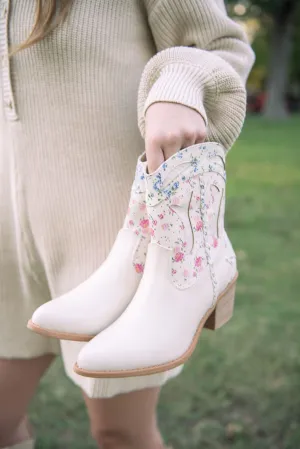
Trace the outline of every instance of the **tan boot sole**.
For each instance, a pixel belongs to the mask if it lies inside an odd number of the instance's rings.
[[[82,334],[75,334],[69,333],[59,332],[44,328],[41,327],[32,322],[32,320],[29,320],[27,324],[27,328],[39,334],[47,337],[56,338],[62,340],[67,340],[76,341],[87,342],[94,338],[94,336]]]
[[[204,327],[213,330],[220,328],[230,320],[233,314],[235,294],[236,282],[238,276],[238,272],[235,277],[219,297],[214,307],[210,308],[200,322],[191,344],[187,351],[180,357],[170,362],[163,364],[139,369],[127,370],[105,371],[92,371],[81,369],[75,362],[74,369],[75,373],[85,377],[100,378],[120,378],[142,376],[160,373],[170,370],[185,363],[191,356],[194,351],[200,336],[201,332]]]

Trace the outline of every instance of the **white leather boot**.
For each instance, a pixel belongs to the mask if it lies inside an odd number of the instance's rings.
[[[145,196],[145,164],[142,160],[142,155],[138,161],[134,182],[132,186],[131,195],[128,211],[123,227],[119,232],[113,247],[106,260],[94,274],[76,288],[68,293],[43,305],[36,310],[27,326],[34,331],[44,335],[66,340],[88,341],[108,326],[120,316],[134,296],[143,273],[147,250],[150,239],[149,230],[149,222],[147,214]]]
[[[122,377],[148,375],[171,369],[185,362],[193,352],[201,331],[204,326],[214,329],[223,325],[232,317],[235,286],[237,275],[235,255],[224,228],[225,188],[225,169],[223,148],[215,142],[192,146],[177,153],[168,160],[154,173],[146,176],[147,194],[146,198],[152,238],[148,250],[144,274],[135,296],[123,314],[115,322],[86,345],[80,353],[74,369],[80,375],[93,377]]]

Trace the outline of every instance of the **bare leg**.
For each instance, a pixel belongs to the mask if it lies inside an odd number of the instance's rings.
[[[91,399],[84,395],[85,401],[87,406],[91,424],[91,431],[94,438],[98,444],[102,449],[163,449],[163,444],[162,439],[157,426],[156,415],[156,408],[160,392],[159,388],[151,388],[120,395],[107,399]]]
[[[30,431],[26,416],[27,409],[30,401],[35,392],[41,377],[50,365],[55,356],[48,354],[43,356],[29,360],[9,359],[0,359],[0,448],[16,444],[30,438]]]

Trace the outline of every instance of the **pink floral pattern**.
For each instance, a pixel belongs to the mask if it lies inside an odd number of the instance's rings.
[[[144,264],[142,263],[134,263],[134,267],[137,273],[143,273],[144,269]]]
[[[200,257],[196,257],[195,260],[195,268],[201,268],[202,264],[202,257],[198,256]]]
[[[197,220],[199,221],[196,221],[195,227],[196,231],[201,231],[203,227],[203,224],[201,220]]]
[[[211,271],[213,281],[214,277],[211,266],[211,252],[218,247],[221,229],[219,229],[220,215],[220,205],[223,200],[223,193],[225,186],[224,153],[222,148],[216,144],[207,144],[203,145],[197,145],[180,151],[163,164],[160,170],[146,177],[147,191],[147,206],[151,239],[161,246],[172,250],[171,276],[175,285],[179,288],[187,288],[196,281],[203,270],[208,266]]]
[[[144,219],[141,219],[139,224],[140,228],[142,228],[144,231],[145,229],[148,230],[149,224],[149,219],[148,219],[142,218]]]
[[[184,258],[184,253],[179,251],[178,252],[177,251],[173,257],[173,260],[176,262],[181,262]]]

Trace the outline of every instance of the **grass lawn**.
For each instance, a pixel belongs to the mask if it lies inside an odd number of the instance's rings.
[[[167,441],[177,449],[300,449],[300,223],[300,117],[295,117],[284,123],[269,123],[257,118],[249,118],[239,141],[228,157],[227,229],[237,253],[240,276],[238,284],[235,316],[229,325],[215,333],[207,331],[203,333],[196,352],[180,377],[172,381],[163,389],[159,411],[161,429]],[[59,359],[42,381],[38,394],[31,406],[31,417],[38,434],[38,449],[87,449],[96,447],[89,436],[87,415],[79,392],[65,377]]]

